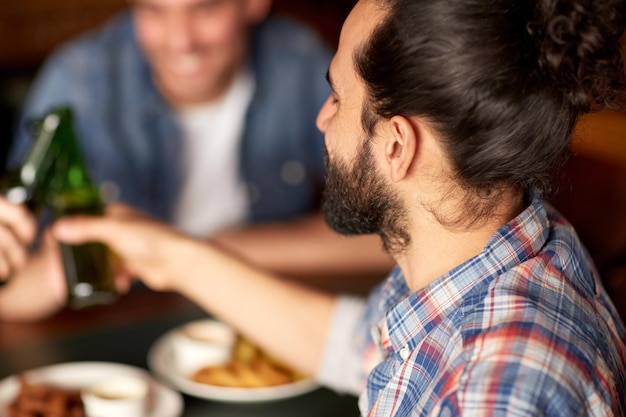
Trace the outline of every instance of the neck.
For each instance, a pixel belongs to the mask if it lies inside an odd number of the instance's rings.
[[[510,192],[501,197],[501,202],[496,209],[498,213],[467,228],[451,228],[441,224],[430,211],[421,206],[412,220],[410,233],[411,237],[411,245],[404,251],[394,257],[403,271],[407,284],[413,292],[425,287],[452,269],[479,254],[493,234],[501,227],[519,214],[523,209],[523,197],[517,193]]]
[[[176,109],[181,110],[207,105],[216,102],[222,98],[230,86],[233,80],[231,79],[229,84],[223,84],[212,90],[201,95],[189,94],[183,95],[170,91],[164,86],[157,81],[157,87],[169,105]]]

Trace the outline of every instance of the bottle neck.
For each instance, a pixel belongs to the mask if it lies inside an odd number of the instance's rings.
[[[46,169],[46,158],[50,158],[50,146],[60,124],[60,117],[56,114],[50,114],[46,116],[37,132],[35,140],[30,150],[26,156],[20,168],[19,173],[21,182],[26,186],[34,186],[38,178],[42,179],[47,176],[42,171]]]
[[[81,152],[74,131],[70,109],[58,109],[57,113],[61,117],[60,125],[53,140],[54,166],[52,171],[54,174],[48,192],[50,205],[60,214],[67,214],[68,210],[97,207],[102,207],[102,202],[97,188],[90,178],[85,168]]]

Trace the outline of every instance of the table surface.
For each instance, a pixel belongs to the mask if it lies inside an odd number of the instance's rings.
[[[180,296],[172,293],[157,293],[144,288],[135,288],[111,306],[100,306],[78,311],[65,310],[50,318],[36,323],[12,323],[0,322],[0,379],[42,366],[77,361],[100,361],[122,363],[147,369],[147,353],[152,344],[163,334],[182,323],[208,316],[202,310]],[[202,416],[221,417],[304,416],[342,417],[358,416],[357,399],[351,396],[338,394],[327,389],[321,388],[309,393],[284,400],[254,403],[231,403],[206,400],[184,395],[184,417]]]

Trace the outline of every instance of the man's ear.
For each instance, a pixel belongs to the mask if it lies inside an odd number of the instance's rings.
[[[387,142],[385,146],[385,152],[390,171],[390,177],[392,181],[397,182],[406,177],[414,163],[414,160],[417,154],[419,142],[419,131],[410,119],[403,116],[394,116],[388,121],[390,130]]]
[[[245,11],[247,19],[250,24],[255,24],[260,22],[267,17],[270,11],[272,4],[272,0],[245,0],[246,7]]]

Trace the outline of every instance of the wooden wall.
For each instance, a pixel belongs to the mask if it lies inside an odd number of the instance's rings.
[[[55,46],[71,37],[100,23],[125,6],[127,0],[2,0],[0,4],[0,68],[7,68],[26,67],[38,65],[41,61]]]
[[[118,11],[126,7],[128,0],[1,0],[0,5],[0,69],[27,67],[38,65],[45,56],[58,44],[76,35],[101,23]],[[294,15],[309,22],[320,31],[331,44],[335,44],[344,18],[348,13],[354,1],[348,0],[276,0],[273,7],[275,12]]]

